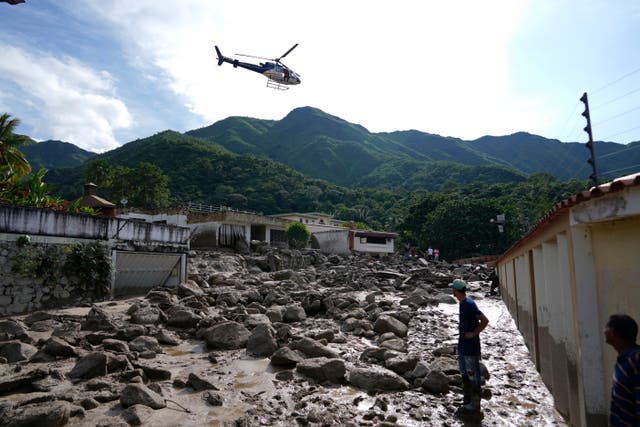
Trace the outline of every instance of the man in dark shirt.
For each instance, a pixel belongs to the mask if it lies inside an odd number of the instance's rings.
[[[470,413],[480,412],[481,389],[481,382],[480,363],[481,351],[479,335],[485,328],[489,321],[479,309],[474,301],[466,295],[467,284],[464,280],[456,279],[449,286],[453,288],[453,295],[459,302],[459,334],[457,351],[459,368],[462,376],[464,397],[462,411]]]
[[[638,326],[634,319],[625,314],[613,314],[609,318],[604,331],[606,342],[617,351],[618,355],[614,369],[611,391],[611,402],[609,422],[610,426],[640,427],[640,345],[636,344]]]

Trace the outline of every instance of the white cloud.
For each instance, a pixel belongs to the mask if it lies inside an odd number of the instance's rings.
[[[0,45],[0,49],[3,53],[3,59],[0,63],[0,79],[13,83],[27,96],[33,106],[36,102],[42,120],[37,123],[23,123],[33,127],[33,138],[55,139],[70,142],[89,151],[104,151],[116,148],[120,145],[114,138],[114,130],[126,128],[132,126],[132,119],[125,104],[115,96],[112,78],[107,72],[94,70],[69,57],[58,59],[49,54],[32,50],[28,53],[20,48],[7,45]],[[14,100],[20,102],[17,95]]]
[[[273,3],[258,1],[214,2],[199,0],[172,3],[171,7],[158,7],[155,0],[139,0],[133,3],[96,1],[92,3],[95,13],[112,23],[128,52],[131,63],[143,68],[153,64],[170,89],[184,99],[184,105],[207,124],[232,115],[279,119],[295,107],[310,105],[363,125],[373,131],[389,131],[412,128],[466,138],[484,136],[489,128],[495,133],[516,131],[544,121],[535,101],[517,99],[511,90],[507,56],[509,38],[522,19],[528,2],[506,0],[494,2],[463,1],[452,4],[440,2],[406,1],[392,4],[387,1],[310,1],[303,7],[275,7]],[[229,65],[217,66],[213,46],[217,43],[226,57],[238,52],[269,57],[279,56],[295,43],[301,44],[284,62],[302,74],[302,84],[283,93],[265,89],[266,78],[246,70],[235,69]]]

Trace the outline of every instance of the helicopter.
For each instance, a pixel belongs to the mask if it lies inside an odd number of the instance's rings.
[[[297,42],[294,46],[278,58],[271,59],[248,55],[238,54],[235,55],[259,59],[263,59],[271,62],[259,63],[259,65],[240,61],[236,59],[229,58],[222,55],[217,45],[215,47],[218,58],[218,65],[220,66],[225,62],[232,64],[234,68],[241,67],[261,74],[267,77],[267,87],[282,90],[287,90],[289,85],[296,85],[301,83],[300,75],[282,63],[281,59],[285,57],[294,49],[298,46]]]

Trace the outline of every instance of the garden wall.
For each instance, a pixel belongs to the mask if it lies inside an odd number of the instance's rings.
[[[106,246],[97,242],[49,243],[39,243],[27,242],[26,236],[17,236],[15,241],[0,242],[0,316],[16,314],[31,311],[99,300],[109,297],[111,278],[111,264],[110,253]]]

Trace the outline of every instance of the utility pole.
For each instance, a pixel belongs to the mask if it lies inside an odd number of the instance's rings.
[[[587,119],[587,124],[584,130],[588,135],[589,139],[585,146],[590,150],[590,157],[587,161],[592,167],[592,173],[590,176],[590,178],[594,183],[597,188],[598,184],[598,177],[597,173],[595,152],[593,139],[592,132],[588,99],[586,91],[580,99],[585,105],[585,111],[581,114]]]

